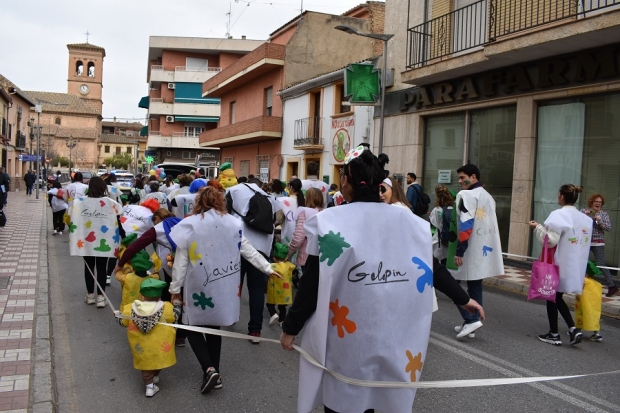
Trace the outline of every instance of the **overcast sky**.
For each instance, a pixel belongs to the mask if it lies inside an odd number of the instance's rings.
[[[148,43],[149,36],[172,36],[222,38],[227,33],[228,11],[232,9],[230,34],[236,39],[244,35],[249,39],[265,40],[270,33],[297,15],[301,7],[302,0],[171,0],[2,0],[2,22],[0,26],[0,73],[24,90],[67,93],[67,43],[85,43],[87,29],[91,34],[88,42],[106,49],[103,73],[103,118],[107,119],[115,116],[120,119],[132,121],[144,121],[147,111],[137,107],[140,97],[148,94],[146,78]],[[333,14],[340,14],[366,0],[304,0],[303,9]]]

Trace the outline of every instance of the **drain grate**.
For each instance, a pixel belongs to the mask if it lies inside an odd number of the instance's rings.
[[[9,285],[10,277],[11,276],[0,276],[0,289],[7,289]]]

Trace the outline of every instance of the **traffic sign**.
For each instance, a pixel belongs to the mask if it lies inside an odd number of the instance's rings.
[[[18,155],[18,160],[25,162],[36,162],[37,160],[37,155],[23,154],[22,155]],[[39,156],[39,161],[42,161],[42,156]]]
[[[49,164],[50,163],[50,159],[48,158],[46,158],[45,161],[46,164]]]

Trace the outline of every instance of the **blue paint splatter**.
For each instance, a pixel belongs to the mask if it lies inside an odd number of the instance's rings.
[[[120,229],[117,227],[115,231],[115,236],[114,234],[113,239],[115,243],[119,243],[120,241]]]
[[[417,268],[423,270],[424,274],[417,279],[416,286],[419,292],[422,294],[427,284],[431,288],[433,285],[433,273],[431,268],[429,268],[427,264],[418,257],[413,257],[412,262],[417,265]]]
[[[494,249],[488,246],[483,246],[482,251],[483,252],[483,256],[485,256],[486,257],[488,252],[492,252],[493,250]]]
[[[104,233],[108,233],[106,232],[110,229],[106,226],[105,225],[101,226],[100,230]]]

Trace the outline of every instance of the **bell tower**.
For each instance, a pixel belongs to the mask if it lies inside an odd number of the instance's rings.
[[[102,114],[102,82],[103,62],[105,55],[105,49],[101,47],[88,43],[80,43],[78,44],[68,44],[67,47],[69,52],[68,67],[68,93],[77,96],[89,105]]]

